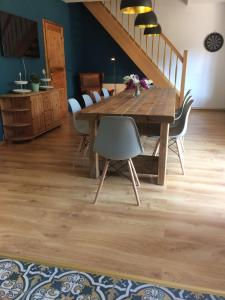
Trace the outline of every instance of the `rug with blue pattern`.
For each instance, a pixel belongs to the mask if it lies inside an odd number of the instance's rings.
[[[129,300],[179,300],[183,299],[190,300],[225,300],[225,297],[216,296],[207,294],[200,294],[189,291],[154,285],[123,279],[118,279],[106,276],[71,270],[55,267],[51,267],[9,259],[0,259],[0,299],[5,300],[19,299],[34,300],[50,300],[54,299],[63,300],[70,300],[74,299],[79,300]]]

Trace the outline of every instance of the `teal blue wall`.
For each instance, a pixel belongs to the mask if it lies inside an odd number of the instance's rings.
[[[79,98],[79,89],[78,72],[103,72],[105,75],[105,82],[111,83],[114,81],[113,72],[113,64],[110,60],[111,57],[117,57],[116,70],[116,81],[122,84],[124,76],[134,73],[144,77],[142,73],[130,59],[126,54],[111,37],[91,14],[85,7],[83,4],[69,4],[72,36],[74,66],[74,73],[75,95]]]
[[[26,63],[28,71],[28,73],[39,73],[40,75],[42,69],[45,65],[44,54],[43,38],[42,27],[42,19],[45,18],[52,21],[56,22],[64,26],[66,60],[68,83],[68,89],[72,94],[72,65],[71,61],[72,57],[71,53],[72,49],[71,42],[71,37],[69,13],[69,8],[63,1],[59,0],[0,0],[0,10],[5,11],[24,17],[34,20],[38,21],[40,50],[40,59],[26,59]],[[9,91],[11,88],[10,83],[18,76],[18,72],[22,70],[21,60],[14,58],[7,58],[0,55],[0,93]]]
[[[68,87],[69,95],[73,95],[73,85],[72,81],[73,75],[72,50],[69,11],[69,7],[61,0],[0,0],[0,10],[4,11],[30,19],[38,21],[40,52],[40,59],[25,59],[28,73],[37,73],[41,75],[41,71],[45,65],[43,40],[42,25],[42,19],[45,18],[63,25],[64,29],[66,62],[67,70]],[[0,55],[0,94],[8,92],[12,89],[11,83],[18,77],[18,73],[22,70],[21,60],[14,58],[7,58]],[[1,128],[0,130],[0,141],[1,139]]]
[[[83,4],[73,4],[67,5],[61,0],[0,0],[0,10],[4,11],[30,19],[38,21],[40,50],[40,59],[25,59],[28,73],[36,73],[40,74],[42,69],[45,65],[42,26],[42,19],[45,18],[64,26],[65,50],[68,87],[68,93],[69,97],[75,96],[80,100],[78,72],[103,72],[105,75],[105,82],[113,82],[113,66],[110,58],[114,56],[117,58],[117,82],[122,82],[122,77],[128,74],[135,73],[142,75],[140,71],[135,65],[111,37],[88,11]],[[0,94],[6,93],[12,89],[12,81],[15,80],[22,68],[22,64],[20,59],[12,58],[7,58],[0,55]],[[0,141],[2,137],[1,130],[1,121],[0,124]]]

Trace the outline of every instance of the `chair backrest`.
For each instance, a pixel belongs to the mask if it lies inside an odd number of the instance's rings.
[[[108,159],[115,160],[125,160],[134,157],[143,153],[143,148],[141,144],[140,138],[135,122],[132,118],[128,117],[114,116],[106,116],[101,119],[97,135],[94,146],[94,151],[104,157]]]
[[[106,99],[110,97],[109,91],[105,88],[102,88],[102,92],[105,100]]]
[[[101,92],[102,87],[104,78],[104,73],[94,73],[88,72],[90,73],[79,73],[80,83],[80,89],[82,94],[83,94],[95,91]]]
[[[182,105],[176,114],[176,119],[179,119],[181,116],[183,112],[185,106],[188,101],[192,99],[192,97],[190,93],[191,93],[191,89],[189,90],[188,90],[184,97],[184,99]]]
[[[82,95],[82,96],[85,103],[85,107],[89,107],[89,106],[93,105],[93,102],[90,96],[86,94]]]
[[[186,101],[188,97],[192,96],[190,94],[192,90],[190,88],[186,93],[184,97],[184,101]]]
[[[101,101],[101,97],[98,92],[94,91],[93,94],[95,98],[96,103],[100,102]]]
[[[178,135],[180,136],[184,136],[186,134],[188,123],[190,113],[194,100],[192,99],[187,102],[186,103],[184,107],[182,115],[178,122],[177,129],[178,127]]]
[[[68,99],[69,104],[72,112],[73,113],[79,112],[81,109],[81,107],[78,101],[74,98],[69,98],[71,99]]]
[[[76,113],[80,111],[81,111],[81,107],[78,101],[74,98],[70,98],[69,100],[68,98],[69,105],[71,109],[73,116],[73,123],[74,127],[78,132],[78,127],[76,119]]]
[[[81,107],[79,103],[75,98],[70,98],[72,99],[68,99],[69,104],[73,115],[73,124],[76,131],[81,134],[89,134],[89,127],[88,123],[84,120],[76,120],[76,113],[80,111],[81,111]]]

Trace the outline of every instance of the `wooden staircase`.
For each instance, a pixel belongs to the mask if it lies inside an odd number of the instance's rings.
[[[134,26],[135,16],[121,14],[119,7],[119,0],[113,0],[115,1],[95,2],[86,2],[84,3],[86,7],[98,21],[106,30],[144,74],[148,78],[152,79],[154,83],[157,87],[165,88],[172,87],[176,88],[178,97],[178,107],[183,102],[185,87],[186,70],[187,64],[188,50],[184,51],[183,56],[163,33],[158,37],[147,37],[143,35],[143,30],[137,29]]]

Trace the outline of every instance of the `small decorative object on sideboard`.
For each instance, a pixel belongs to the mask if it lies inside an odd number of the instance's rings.
[[[40,84],[40,80],[38,76],[39,75],[33,74],[31,74],[30,78],[31,88],[33,92],[39,92]]]
[[[126,86],[126,90],[130,89],[134,89],[135,90],[134,95],[134,97],[138,97],[140,94],[141,93],[140,88],[149,89],[152,85],[153,84],[152,80],[147,80],[149,79],[144,78],[140,80],[138,75],[134,74],[130,74],[132,75],[126,76],[123,79]]]
[[[19,80],[14,81],[15,84],[21,87],[18,89],[14,89],[13,92],[16,93],[29,93],[32,91],[28,89],[23,88],[28,84],[28,81],[22,79],[22,74],[23,73],[19,72]]]
[[[48,90],[53,88],[54,87],[48,84],[51,82],[51,78],[47,78],[47,75],[45,69],[44,70],[43,68],[42,73],[44,76],[44,78],[41,78],[42,85],[39,87],[44,90]]]

